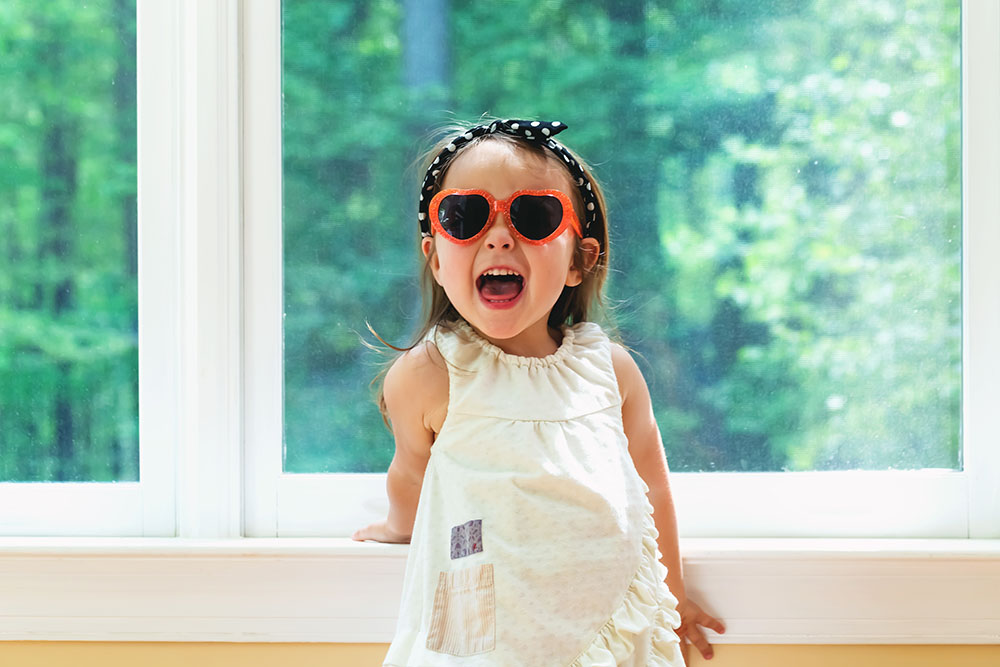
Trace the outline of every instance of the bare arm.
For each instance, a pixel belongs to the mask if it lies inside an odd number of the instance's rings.
[[[687,597],[682,573],[676,514],[669,483],[669,471],[660,433],[653,412],[648,388],[636,363],[624,348],[614,345],[612,356],[622,398],[622,417],[630,454],[637,471],[650,489],[648,497],[653,507],[653,516],[659,535],[657,541],[664,565],[668,568],[667,585],[678,600],[677,609],[683,619],[677,634],[696,646],[704,658],[712,658],[713,651],[699,626],[705,626],[721,633],[725,630],[721,622],[707,614],[694,602]]]
[[[435,435],[434,423],[441,406],[441,390],[445,391],[444,406],[447,404],[447,373],[435,348],[425,344],[406,353],[393,364],[385,378],[384,395],[395,442],[395,455],[388,469],[386,485],[390,506],[387,518],[355,532],[352,539],[400,543],[408,543],[411,537],[424,475]]]
[[[667,583],[672,593],[681,601],[686,599],[679,549],[679,542],[675,509],[669,484],[668,466],[659,430],[654,416],[647,386],[636,363],[625,349],[615,345],[612,356],[622,398],[622,416],[630,453],[637,471],[650,489],[648,496],[654,509],[653,515],[659,535],[657,542],[665,564],[668,569]]]

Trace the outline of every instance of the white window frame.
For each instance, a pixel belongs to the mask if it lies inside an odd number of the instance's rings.
[[[178,99],[179,91],[175,15],[162,6],[156,19],[166,27],[163,31],[144,30],[136,42],[142,44],[137,54],[138,148],[138,239],[139,482],[87,483],[0,483],[0,535],[43,536],[171,536],[175,534],[175,500],[176,444],[180,433],[181,331],[183,299],[181,237],[180,172],[177,160],[181,131],[179,115],[169,104],[156,103],[157,98]]]
[[[168,267],[158,280],[139,284],[146,305],[158,302],[156,312],[139,311],[158,356],[141,357],[142,437],[159,448],[143,454],[143,482],[159,477],[166,488],[142,514],[165,525],[164,538],[0,537],[0,640],[388,642],[392,638],[408,546],[352,542],[342,536],[359,520],[383,515],[384,476],[303,475],[283,480],[280,471],[280,405],[267,383],[280,388],[280,280],[280,251],[267,262],[267,244],[280,244],[280,148],[276,146],[277,90],[256,59],[278,63],[277,0],[139,0],[141,258],[149,269],[161,260]],[[739,511],[748,494],[775,494],[773,476],[704,475],[705,482],[674,475],[684,530],[681,546],[688,592],[727,622],[728,632],[717,643],[991,644],[1000,633],[1000,541],[998,531],[1000,455],[989,446],[1000,441],[1000,419],[996,412],[1000,359],[990,344],[1000,339],[1000,305],[991,292],[1000,281],[1000,192],[1000,130],[1000,6],[990,0],[964,0],[964,88],[965,304],[963,400],[967,471],[956,490],[930,473],[885,486],[868,479],[871,493],[917,494],[937,483],[953,494],[967,493],[965,539],[739,538],[753,531],[730,525],[728,538],[696,537],[702,517]],[[848,528],[854,500],[840,499],[824,522],[834,534]],[[791,494],[779,514],[794,523],[808,517],[800,498]],[[110,498],[97,512],[117,502],[147,502],[145,485],[141,496]],[[322,508],[314,514],[290,515],[296,502]],[[322,537],[239,537],[243,525],[247,535],[326,534]],[[10,516],[8,497],[0,496],[0,516]],[[928,509],[907,497],[910,513]],[[797,482],[816,489],[820,475]],[[321,513],[349,517],[327,523]],[[702,510],[692,494],[715,506]],[[947,524],[950,509],[933,520]],[[799,494],[794,483],[781,493]]]
[[[1000,496],[990,478],[1000,478],[1000,455],[991,444],[1000,440],[1000,430],[991,407],[1000,404],[1000,387],[991,381],[1000,374],[1000,357],[993,341],[1000,340],[996,304],[989,289],[1000,282],[989,248],[996,248],[990,223],[997,219],[995,155],[987,155],[995,117],[982,112],[990,106],[979,99],[996,87],[997,65],[986,35],[978,37],[978,13],[989,14],[996,5],[974,0],[963,5],[963,55],[967,62],[963,77],[964,143],[963,186],[965,227],[963,242],[963,426],[964,470],[737,473],[675,473],[671,475],[681,534],[686,537],[810,537],[937,538],[1000,537]],[[273,0],[246,4],[248,37],[256,47],[245,52],[244,122],[251,141],[246,144],[246,260],[248,268],[246,287],[246,334],[247,478],[254,493],[246,498],[247,535],[263,537],[316,536],[349,536],[355,529],[386,516],[385,474],[287,474],[282,471],[282,416],[281,175],[281,80],[279,3]],[[969,142],[969,136],[984,137],[986,141]]]

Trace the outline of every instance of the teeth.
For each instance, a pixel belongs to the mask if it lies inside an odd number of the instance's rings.
[[[505,276],[509,275],[518,276],[520,277],[520,274],[514,271],[505,269],[490,269],[481,274],[484,275]]]

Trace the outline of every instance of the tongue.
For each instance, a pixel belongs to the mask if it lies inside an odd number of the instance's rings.
[[[483,297],[489,300],[506,300],[514,298],[521,290],[521,283],[517,280],[501,279],[485,277],[481,289],[481,293]]]

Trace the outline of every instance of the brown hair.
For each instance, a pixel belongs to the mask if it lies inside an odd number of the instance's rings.
[[[588,164],[567,146],[563,144],[584,171],[596,197],[598,213],[586,234],[599,242],[599,252],[596,262],[589,270],[583,270],[582,283],[573,287],[565,287],[549,315],[548,326],[555,328],[590,320],[595,308],[600,309],[603,319],[607,319],[602,297],[603,287],[607,276],[609,241],[605,200],[603,193]],[[397,347],[383,340],[369,324],[368,329],[384,345],[399,353],[392,356],[372,381],[376,388],[376,400],[385,423],[389,424],[383,392],[384,377],[392,363],[403,353],[416,347],[433,327],[464,319],[451,303],[444,290],[435,280],[430,267],[435,249],[432,243],[430,252],[424,260],[421,276],[422,310],[421,322],[408,347]],[[538,143],[508,134],[494,133],[476,137],[457,149],[451,159],[442,166],[435,190],[423,194],[428,198],[434,197],[443,182],[449,166],[459,154],[485,141],[499,141],[559,164],[566,174],[571,174],[562,161],[553,153]],[[443,138],[421,155],[417,162],[420,166],[419,177],[422,178],[435,156],[442,152],[454,137],[470,130],[474,125],[451,124],[442,128]],[[573,256],[574,267],[586,267],[586,254],[583,244],[578,241]],[[582,198],[575,189],[570,193],[578,216],[583,221]],[[497,119],[483,117],[477,124],[487,124]]]

